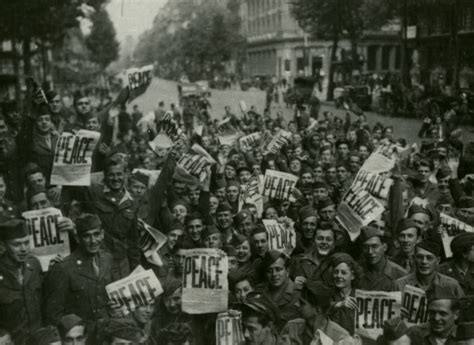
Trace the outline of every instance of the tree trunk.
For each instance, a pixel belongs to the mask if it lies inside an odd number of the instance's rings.
[[[335,69],[334,62],[336,62],[337,53],[339,38],[338,34],[335,34],[331,50],[331,55],[330,59],[328,83],[327,100],[328,101],[332,101],[334,97],[334,90],[335,86],[334,77]]]

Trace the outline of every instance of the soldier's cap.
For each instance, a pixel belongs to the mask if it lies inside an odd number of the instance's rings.
[[[176,219],[172,221],[170,227],[169,226],[169,231],[178,230],[184,231],[185,229],[184,224]]]
[[[255,293],[251,293],[247,298],[245,302],[240,305],[244,315],[249,311],[259,314],[267,316],[271,321],[278,323],[282,318],[281,312],[276,304],[271,300],[263,294]]]
[[[455,236],[450,245],[451,251],[455,254],[460,253],[466,248],[468,248],[474,245],[474,233],[469,233],[465,232],[467,233],[462,233]]]
[[[441,255],[441,248],[439,244],[438,243],[431,240],[424,240],[422,241],[416,245],[416,248],[420,248],[425,250],[428,251],[433,254],[437,257],[440,257]]]
[[[452,205],[454,204],[454,200],[450,193],[441,193],[439,197],[436,202],[436,206],[445,205]]]
[[[385,341],[394,341],[400,338],[407,333],[408,329],[406,322],[399,317],[396,317],[385,321],[383,325],[383,337]]]
[[[266,229],[264,225],[260,223],[261,224],[257,224],[255,228],[252,232],[251,235],[252,237],[257,234],[264,233],[266,234]]]
[[[229,244],[234,247],[240,246],[243,243],[249,239],[245,236],[237,233],[233,235],[231,241],[230,240]]]
[[[237,162],[232,160],[232,161],[227,162],[226,165],[227,166],[229,166],[232,167],[236,172],[238,168],[238,164]],[[231,155],[229,152],[229,156]]]
[[[216,179],[215,184],[216,189],[218,189],[226,187],[226,182],[224,178],[218,178],[220,179]]]
[[[413,219],[409,218],[404,218],[399,221],[397,229],[397,233],[401,233],[403,231],[407,229],[412,228],[418,229],[418,226]]]
[[[351,255],[348,254],[343,252],[338,252],[340,253],[336,253],[331,256],[331,262],[333,267],[335,267],[342,263],[346,263],[348,266],[352,266],[356,264],[355,260],[353,259]]]
[[[266,252],[261,262],[260,267],[262,273],[264,272],[273,264],[279,259],[281,258],[285,260],[285,261],[289,258],[283,253],[275,250],[271,250],[267,252]]]
[[[61,317],[57,326],[60,334],[62,338],[73,328],[76,326],[82,325],[83,327],[84,323],[83,320],[78,316],[74,314],[68,314]]]
[[[327,286],[321,281],[307,280],[305,284],[306,295],[308,302],[314,306],[318,306],[324,308],[324,309],[330,306],[332,296],[334,295],[334,290]]]
[[[144,337],[143,331],[136,326],[133,321],[126,319],[109,319],[105,325],[104,332],[106,335],[121,339],[134,342],[138,342]]]
[[[237,187],[240,191],[240,183],[238,181],[232,180],[227,182],[226,188],[233,187]]]
[[[217,208],[216,213],[223,212],[228,212],[226,211],[232,212],[232,208],[228,202],[223,202],[219,204]]]
[[[301,208],[299,214],[299,220],[302,221],[310,217],[316,217],[318,216],[316,210],[309,206],[304,206],[306,207]]]
[[[361,228],[360,235],[360,239],[361,243],[363,243],[370,239],[374,237],[378,237],[382,240],[384,237],[384,233],[378,229],[373,227],[368,226],[364,226]]]
[[[241,211],[234,217],[234,221],[237,226],[241,224],[244,221],[252,215],[250,213],[245,211]]]
[[[436,300],[446,300],[444,299],[452,300],[456,300],[460,297],[456,295],[455,290],[451,287],[453,286],[442,286],[438,284],[434,283],[426,292],[427,299],[429,303]]]
[[[216,234],[222,235],[220,231],[219,231],[215,225],[211,224],[209,225],[207,225],[202,233],[202,239],[205,239],[211,235]]]
[[[163,292],[162,296],[166,297],[172,295],[177,289],[182,287],[182,281],[183,280],[169,277],[168,278],[164,280],[162,284]]]
[[[190,174],[182,167],[178,165],[176,165],[173,175],[173,180],[189,185],[199,184],[199,179],[196,177]]]
[[[222,249],[227,255],[229,257],[233,257],[237,256],[237,252],[235,247],[232,244],[232,240],[231,243],[227,245],[224,245]]]
[[[15,219],[10,220],[6,220],[0,224],[0,235],[2,240],[5,241],[21,238],[27,237],[29,233],[25,222],[21,220]]]
[[[323,181],[319,180],[313,183],[313,189],[319,189],[323,188],[328,189],[328,185]]]
[[[36,195],[41,193],[45,193],[46,195],[46,190],[44,186],[36,184],[33,184],[27,189],[26,194],[27,202],[30,202],[31,198]]]
[[[474,339],[474,322],[464,322],[457,325],[455,340],[458,341]]]
[[[449,167],[444,166],[440,168],[436,174],[436,177],[439,181],[439,179],[443,179],[447,177],[451,176],[451,171]]]
[[[184,207],[188,210],[189,210],[189,205],[185,200],[181,199],[177,199],[172,202],[170,206],[171,206],[171,210],[173,210],[173,208],[179,205],[183,206]]]
[[[149,176],[146,175],[140,172],[136,172],[132,174],[130,178],[131,178],[131,180],[137,181],[140,183],[141,183],[146,187],[148,187],[149,180]]]
[[[459,201],[459,208],[462,209],[474,208],[474,199],[470,197],[462,197]]]
[[[159,333],[159,337],[164,343],[169,344],[169,343],[176,344],[182,344],[186,342],[191,336],[192,332],[190,328],[187,324],[183,323],[170,323],[166,328],[162,329]]]
[[[99,229],[102,228],[102,224],[100,219],[97,215],[93,214],[87,214],[87,213],[79,216],[76,220],[76,231],[78,235],[80,235],[87,231],[99,228]]]
[[[237,176],[243,171],[248,171],[246,172],[252,173],[252,170],[246,165],[239,167],[236,171]]]
[[[326,198],[318,201],[317,206],[318,211],[319,211],[325,208],[330,206],[334,206],[335,204],[331,198],[329,197]]]
[[[49,345],[52,343],[59,342],[61,341],[57,327],[51,326],[47,326],[35,330],[31,334],[28,340],[27,345]]]
[[[312,170],[311,167],[305,164],[303,164],[301,168],[300,175],[305,174],[307,173],[312,174]]]

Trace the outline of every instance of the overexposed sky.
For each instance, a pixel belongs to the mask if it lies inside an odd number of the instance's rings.
[[[107,6],[107,10],[114,24],[117,33],[117,37],[120,42],[123,42],[126,36],[130,35],[136,38],[143,32],[151,27],[154,19],[159,10],[168,0],[111,0]],[[123,15],[122,12],[122,2],[123,4]]]

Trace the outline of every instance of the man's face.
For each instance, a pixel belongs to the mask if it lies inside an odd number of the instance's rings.
[[[460,220],[465,222],[469,224],[469,225],[473,225],[474,223],[474,208],[459,208],[457,211],[457,215]]]
[[[322,257],[323,256],[327,256],[333,251],[335,247],[335,243],[334,232],[331,230],[317,230],[315,238],[315,245],[317,252],[318,256]]]
[[[424,183],[428,182],[430,174],[431,174],[429,167],[421,165],[418,168],[418,177],[419,175],[420,182]]]
[[[227,197],[228,201],[232,203],[237,201],[239,196],[239,188],[236,186],[230,186],[228,187],[227,188]]]
[[[266,233],[258,233],[253,235],[253,240],[255,249],[258,256],[263,257],[265,254],[269,249],[267,235]]]
[[[104,231],[99,228],[89,230],[85,232],[78,235],[79,242],[81,246],[81,248],[85,250],[88,254],[95,255],[100,251],[104,237]]]
[[[319,210],[318,212],[320,216],[323,221],[332,221],[334,218],[336,213],[335,212],[335,205],[330,205],[326,207]]]
[[[318,201],[326,199],[329,195],[328,189],[323,187],[319,188],[317,188],[313,190],[313,194]]]
[[[189,221],[187,225],[187,230],[189,234],[193,241],[197,242],[201,240],[201,234],[203,230],[203,223],[201,219],[194,219],[190,221]]]
[[[140,182],[132,179],[130,185],[130,192],[133,198],[137,200],[141,200],[147,190],[147,186]]]
[[[62,339],[62,344],[65,345],[85,345],[86,341],[85,329],[83,325],[77,325],[72,328],[66,333]]]
[[[233,166],[227,165],[226,165],[224,170],[225,176],[228,179],[233,179],[236,175],[236,171]]]
[[[219,204],[219,200],[218,198],[213,196],[214,197],[210,197],[209,202],[210,213],[212,214],[216,214],[215,213]]]
[[[154,311],[155,307],[154,303],[139,307],[133,312],[133,316],[136,321],[140,324],[144,325],[148,323],[150,321]]]
[[[244,170],[239,173],[239,179],[242,184],[247,182],[249,181],[251,177],[251,173],[249,171],[245,170]]]
[[[329,168],[326,172],[327,180],[331,182],[332,182],[336,181],[337,173],[337,171],[335,167],[331,167],[333,168]]]
[[[224,202],[226,199],[226,194],[225,187],[224,187],[217,189],[215,192],[216,197],[218,198],[220,202]]]
[[[323,163],[327,163],[331,162],[332,158],[332,155],[330,150],[324,150],[321,155],[321,158]]]
[[[183,231],[179,229],[174,229],[176,230],[171,230],[167,235],[167,243],[169,248],[172,249],[175,245],[178,240],[183,234],[184,233]]]
[[[350,157],[350,164],[351,170],[354,174],[355,173],[359,170],[360,166],[360,158],[357,156],[354,156]]]
[[[254,228],[253,220],[252,222],[252,218],[249,214],[238,226],[238,229],[240,233],[244,234],[248,237],[253,230]]]
[[[409,228],[400,232],[398,236],[399,244],[400,242],[402,252],[407,255],[411,255],[414,254],[416,244],[420,241],[419,240],[417,233],[417,229],[415,228]]]
[[[45,134],[49,132],[52,127],[51,118],[49,114],[45,114],[47,115],[41,115],[37,117],[36,122],[36,126],[39,132],[43,134]]]
[[[345,182],[347,180],[348,176],[348,172],[346,168],[341,166],[337,168],[337,177],[339,182]]]
[[[302,183],[309,184],[313,182],[313,178],[311,173],[305,173],[301,175],[301,179]]]
[[[191,202],[191,204],[196,206],[197,205],[199,204],[200,193],[200,189],[196,188],[189,191],[189,198]]]
[[[234,288],[234,292],[236,299],[237,297],[238,302],[242,303],[246,301],[246,297],[249,293],[253,291],[253,289],[248,280],[244,280],[237,283]]]
[[[250,317],[247,317],[242,320],[242,323],[244,335],[246,341],[246,345],[259,345],[264,344],[267,338],[269,337],[270,331],[268,327],[263,327],[259,322],[258,317],[254,316]]]
[[[415,248],[415,261],[417,273],[421,275],[431,275],[437,271],[440,259],[430,252],[422,248]]]
[[[84,115],[90,112],[91,110],[91,103],[89,98],[88,97],[85,97],[78,99],[76,103],[76,107],[77,111],[80,115]]]
[[[30,200],[31,209],[34,210],[40,210],[48,208],[52,206],[51,203],[47,197],[45,193],[39,193],[37,194],[32,196]]]
[[[123,188],[125,179],[125,174],[124,167],[121,165],[114,165],[107,168],[104,181],[107,186],[113,191],[115,192],[119,191]]]
[[[183,183],[175,181],[173,185],[174,190],[176,194],[181,196],[185,194],[186,192],[186,187],[185,183]]]
[[[57,95],[48,103],[50,108],[51,112],[55,114],[59,113],[62,107],[62,104],[61,99],[59,95]]]
[[[236,253],[237,261],[240,263],[245,263],[249,261],[251,257],[251,250],[250,245],[248,240],[245,240],[245,241],[236,247]]]
[[[453,328],[458,317],[458,312],[452,310],[452,301],[448,299],[439,299],[431,302],[428,306],[428,318],[431,332],[435,335],[441,335],[446,336],[446,332]]]
[[[437,206],[437,211],[444,214],[452,216],[454,212],[454,210],[453,205],[449,204],[441,204]]]
[[[438,189],[443,192],[449,191],[449,182],[450,178],[449,176],[447,177],[442,179],[438,179]]]
[[[347,144],[340,144],[338,148],[338,152],[341,157],[347,157],[347,156],[349,153],[349,149]]]
[[[17,263],[24,263],[28,256],[30,252],[30,239],[28,235],[24,237],[5,241],[5,248],[7,253],[12,260]]]
[[[230,211],[221,211],[217,213],[217,223],[221,228],[226,229],[232,226],[232,216]]]
[[[172,212],[173,218],[177,220],[182,223],[184,223],[185,219],[185,218],[187,215],[187,208],[183,205],[178,204],[173,207]]]
[[[219,233],[215,233],[208,235],[204,240],[204,246],[207,248],[211,248],[218,249],[222,248],[223,243],[222,242],[222,235]]]
[[[86,121],[86,125],[85,126],[87,130],[93,131],[97,132],[100,131],[100,125],[99,121],[96,117],[92,117]]]
[[[290,171],[295,174],[298,174],[300,172],[301,168],[301,162],[298,160],[292,160],[290,164]]]
[[[303,219],[302,223],[303,237],[306,239],[313,239],[316,231],[317,225],[317,219],[315,216],[311,216],[304,219]]]
[[[427,214],[423,213],[416,213],[411,216],[412,219],[418,226],[424,233],[425,229],[426,231],[430,221],[430,217]]]
[[[319,179],[320,180],[324,178],[324,172],[322,168],[323,167],[318,167],[314,169],[313,172],[315,179]]]
[[[360,146],[359,149],[359,153],[360,157],[364,160],[368,157],[369,154],[368,149],[366,146]]]
[[[266,272],[266,276],[269,283],[272,287],[277,288],[285,284],[289,278],[289,274],[288,270],[285,266],[285,262],[283,258],[278,258],[274,263],[267,268]]]
[[[181,312],[181,298],[182,290],[183,289],[179,288],[177,290],[173,292],[173,294],[166,296],[163,297],[163,303],[167,311],[171,314],[175,315]]]
[[[362,246],[365,257],[368,263],[372,265],[375,265],[381,262],[385,256],[385,253],[387,249],[387,245],[381,241],[381,239],[377,236],[371,238],[364,242]]]

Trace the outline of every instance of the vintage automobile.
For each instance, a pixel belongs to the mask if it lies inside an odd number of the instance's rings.
[[[346,103],[350,105],[355,104],[362,110],[370,110],[372,102],[372,95],[371,97],[369,86],[365,85],[351,86],[353,85],[348,85],[341,88],[335,89],[335,104],[337,108],[343,107],[343,104]]]

